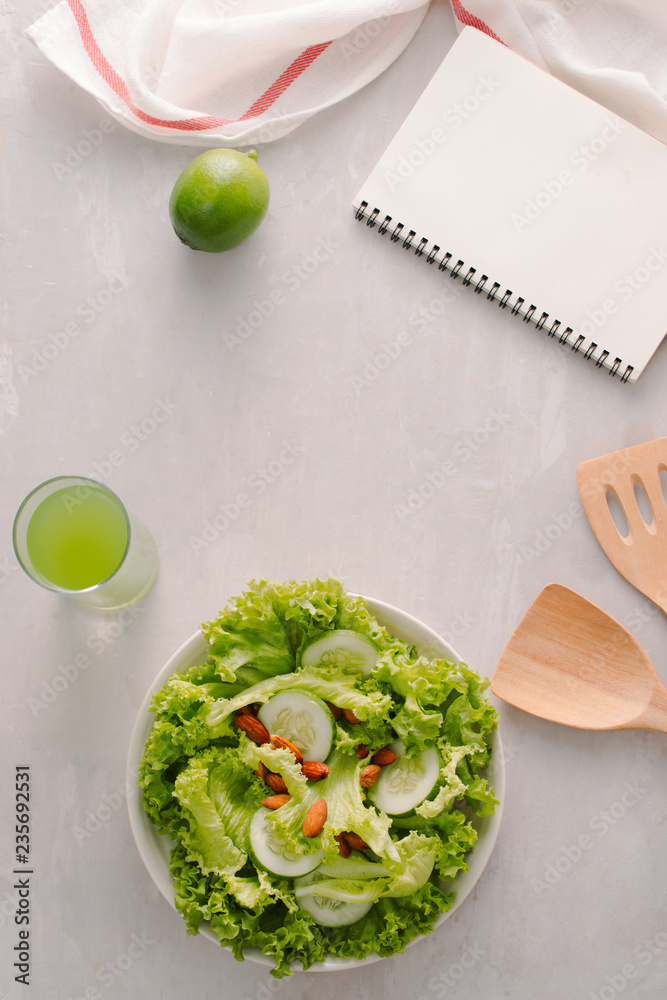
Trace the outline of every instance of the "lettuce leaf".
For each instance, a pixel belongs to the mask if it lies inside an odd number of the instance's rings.
[[[431,881],[427,881],[422,887],[410,896],[398,897],[383,897],[376,902],[364,918],[349,926],[327,929],[323,934],[328,952],[334,955],[362,959],[373,951],[383,958],[402,952],[407,944],[416,937],[430,932],[439,915],[449,909],[454,901],[454,895],[445,893]]]
[[[256,683],[264,677],[294,670],[298,650],[320,631],[340,627],[337,623],[344,604],[344,592],[340,581],[331,579],[299,582],[271,583],[263,580],[253,581],[242,595],[230,601],[218,617],[202,626],[204,636],[210,645],[210,657],[221,680],[231,682],[240,676],[250,678],[249,683]]]
[[[384,887],[382,895],[394,897],[409,896],[421,889],[431,876],[440,845],[437,837],[421,834],[412,830],[407,836],[396,843],[398,858],[386,860],[385,865],[391,875],[389,883]]]
[[[324,847],[326,859],[339,857],[339,848],[334,836],[347,831],[357,833],[379,857],[397,858],[396,850],[389,834],[391,819],[367,804],[359,780],[359,774],[365,762],[356,757],[338,750],[333,750],[328,759],[329,775],[319,782],[307,782],[292,754],[286,750],[277,750],[269,745],[259,746],[244,738],[239,747],[240,759],[254,770],[260,760],[271,770],[282,775],[290,795],[290,801],[267,817],[278,836],[284,839],[289,850],[297,854],[311,853],[315,847]],[[317,838],[307,839],[302,832],[303,821],[309,808],[322,797],[327,801],[327,818],[324,830]]]
[[[391,823],[390,818],[367,804],[358,778],[365,761],[336,749],[330,756],[326,792],[322,796],[327,798],[328,816],[322,839],[326,860],[338,855],[338,845],[334,839],[335,835],[348,831],[357,833],[379,857],[396,858],[396,850],[389,834]]]
[[[222,876],[235,875],[247,862],[248,831],[251,820],[261,801],[261,791],[250,770],[241,766],[231,750],[223,748],[212,748],[193,756],[175,780],[174,794],[180,806],[183,822],[179,830],[179,840],[188,850],[187,859],[196,861],[204,875],[211,872]]]
[[[440,786],[435,796],[425,800],[415,808],[415,813],[427,819],[432,819],[445,809],[450,808],[454,801],[465,794],[467,786],[461,779],[457,773],[457,767],[465,756],[472,750],[468,747],[452,747],[442,740],[438,744],[443,763],[440,769]]]
[[[151,710],[156,713],[156,719],[145,746],[139,769],[138,783],[143,787],[143,806],[160,833],[174,833],[179,821],[178,803],[174,798],[175,778],[186,765],[191,756],[206,747],[210,741],[210,729],[205,718],[213,699],[203,687],[176,675],[171,678],[159,692],[153,696]],[[225,729],[219,728],[220,740],[227,736],[230,741],[233,735],[230,722]]]
[[[321,866],[313,877],[309,876],[299,881],[298,898],[308,893],[326,898],[341,899],[363,903],[377,900],[383,897],[397,897],[410,896],[422,888],[431,876],[439,846],[439,838],[412,832],[395,843],[394,856],[379,863],[370,863],[352,856],[345,858],[339,857]]]
[[[451,745],[472,745],[476,751],[472,761],[476,767],[483,767],[488,759],[488,748],[484,738],[496,727],[498,718],[494,708],[482,696],[489,682],[481,679],[463,663],[453,663],[442,658],[430,659],[419,655],[405,644],[395,641],[379,658],[375,676],[390,685],[403,702],[393,722],[396,732],[408,749],[415,745],[420,750],[434,746],[444,734]]]
[[[477,833],[471,822],[458,809],[451,812],[442,812],[432,819],[417,816],[394,819],[393,826],[397,829],[409,830],[437,835],[439,842],[435,863],[435,874],[443,881],[453,880],[460,871],[468,871],[465,857],[477,841]]]
[[[294,667],[294,657],[289,637],[283,622],[274,609],[273,602],[273,589],[269,584],[261,583],[255,585],[240,597],[231,601],[217,619],[202,625],[203,634],[209,644],[210,659],[215,666],[217,675],[222,681],[233,682],[240,677],[250,683],[255,683],[264,677],[291,671]]]
[[[297,908],[288,880],[279,880],[272,883],[272,895],[265,893],[258,897],[252,909],[242,904],[228,890],[228,881],[214,874],[204,875],[195,862],[187,857],[186,849],[181,844],[171,852],[170,869],[174,882],[176,910],[184,917],[189,934],[197,934],[202,921],[207,921],[222,945],[229,946],[237,960],[243,961],[245,948],[257,947],[276,962],[271,974],[278,979],[291,974],[290,963],[297,961],[306,969],[325,957],[326,946],[319,929],[310,916]],[[263,879],[258,874],[258,883]]]
[[[388,727],[386,717],[393,708],[393,701],[390,695],[381,691],[371,682],[340,673],[334,668],[318,667],[303,667],[291,674],[275,676],[256,684],[230,699],[220,699],[209,703],[205,721],[209,727],[209,738],[216,738],[229,730],[224,727],[225,720],[232,714],[248,704],[257,703],[263,704],[278,692],[286,690],[304,690],[340,707],[351,709],[366,727],[378,726],[384,732]]]
[[[210,647],[207,661],[171,678],[153,698],[154,726],[146,743],[139,774],[145,810],[160,833],[169,833],[177,842],[170,861],[177,908],[193,935],[204,920],[240,961],[246,948],[258,948],[275,960],[274,977],[287,976],[294,961],[306,968],[330,954],[361,959],[373,951],[382,956],[400,952],[412,938],[428,932],[455,897],[446,889],[463,869],[478,834],[467,814],[490,815],[498,802],[480,771],[489,763],[490,732],[497,726],[497,714],[483,695],[488,684],[464,665],[418,655],[416,648],[392,635],[374,619],[362,599],[345,593],[339,580],[254,582],[201,629]],[[308,783],[290,751],[256,745],[234,725],[234,713],[247,704],[263,703],[280,690],[304,690],[333,705],[352,710],[360,723],[337,723],[327,779]],[[336,928],[321,928],[298,904],[292,882],[256,868],[248,851],[250,821],[269,789],[255,773],[261,763],[284,778],[291,799],[266,819],[294,853],[311,853],[315,845],[325,847],[325,861],[312,878],[319,892],[375,901],[367,915],[355,924]],[[361,742],[373,752],[400,737],[409,755],[437,745],[443,760],[437,791],[410,816],[392,819],[373,807],[358,779],[369,758],[360,761],[355,752]],[[378,661],[370,677],[353,677],[329,666],[302,668],[300,655],[307,644],[330,629],[350,629],[368,637],[379,649]],[[306,839],[301,829],[307,809],[319,798],[327,799],[327,823],[318,838]],[[372,853],[342,858],[335,836],[351,830],[369,844]]]

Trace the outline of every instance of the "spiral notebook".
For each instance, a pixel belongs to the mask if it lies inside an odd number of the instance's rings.
[[[476,28],[465,27],[353,202],[358,220],[474,290],[625,383],[636,381],[667,331],[667,146],[522,58]]]

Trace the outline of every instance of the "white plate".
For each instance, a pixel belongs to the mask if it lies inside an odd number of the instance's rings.
[[[168,837],[157,833],[142,806],[142,789],[135,783],[145,744],[153,725],[154,716],[149,709],[153,691],[159,691],[173,674],[183,674],[189,667],[206,662],[208,646],[201,633],[196,633],[177,650],[160,671],[142,704],[130,740],[127,763],[127,781],[132,790],[127,799],[130,823],[139,852],[150,875],[165,899],[174,907],[174,890],[168,866],[170,851],[174,845]],[[497,729],[492,736],[492,751],[487,777],[500,803],[493,816],[473,820],[478,833],[476,845],[467,858],[469,870],[458,874],[453,885],[456,896],[453,906],[436,921],[434,929],[440,926],[465,900],[480,877],[490,857],[498,835],[505,795],[505,771],[500,737]],[[415,645],[423,655],[443,657],[458,663],[461,659],[450,646],[431,629],[407,613],[378,600],[364,598],[368,609],[391,633]],[[312,965],[310,971],[330,971],[351,968],[381,960],[379,955],[372,953],[362,960],[332,956]],[[258,949],[248,948],[243,951],[246,958],[270,967],[276,963]],[[220,947],[217,938],[206,923],[199,925],[199,932]],[[296,962],[291,965],[294,972],[303,971],[301,964]],[[408,946],[421,938],[416,937]]]

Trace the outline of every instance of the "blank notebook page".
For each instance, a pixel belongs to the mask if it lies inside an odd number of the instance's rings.
[[[521,314],[533,307],[532,320],[547,313],[546,330],[558,319],[560,335],[570,326],[567,343],[634,382],[667,331],[667,147],[475,29],[465,28],[357,196],[355,207],[367,201],[366,215],[378,209],[377,223],[390,216],[389,232],[402,222],[402,238],[410,230],[440,248],[436,260],[451,252],[453,265],[462,259],[461,275],[475,268],[474,283],[484,274],[500,288],[498,299],[511,290],[510,306],[522,297]]]

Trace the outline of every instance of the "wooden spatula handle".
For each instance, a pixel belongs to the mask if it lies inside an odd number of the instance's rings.
[[[667,734],[667,690],[661,685],[656,685],[651,700],[647,708],[634,724],[634,727],[648,729],[662,732]]]
[[[667,615],[667,585],[664,589],[661,585],[651,596],[655,604]]]

